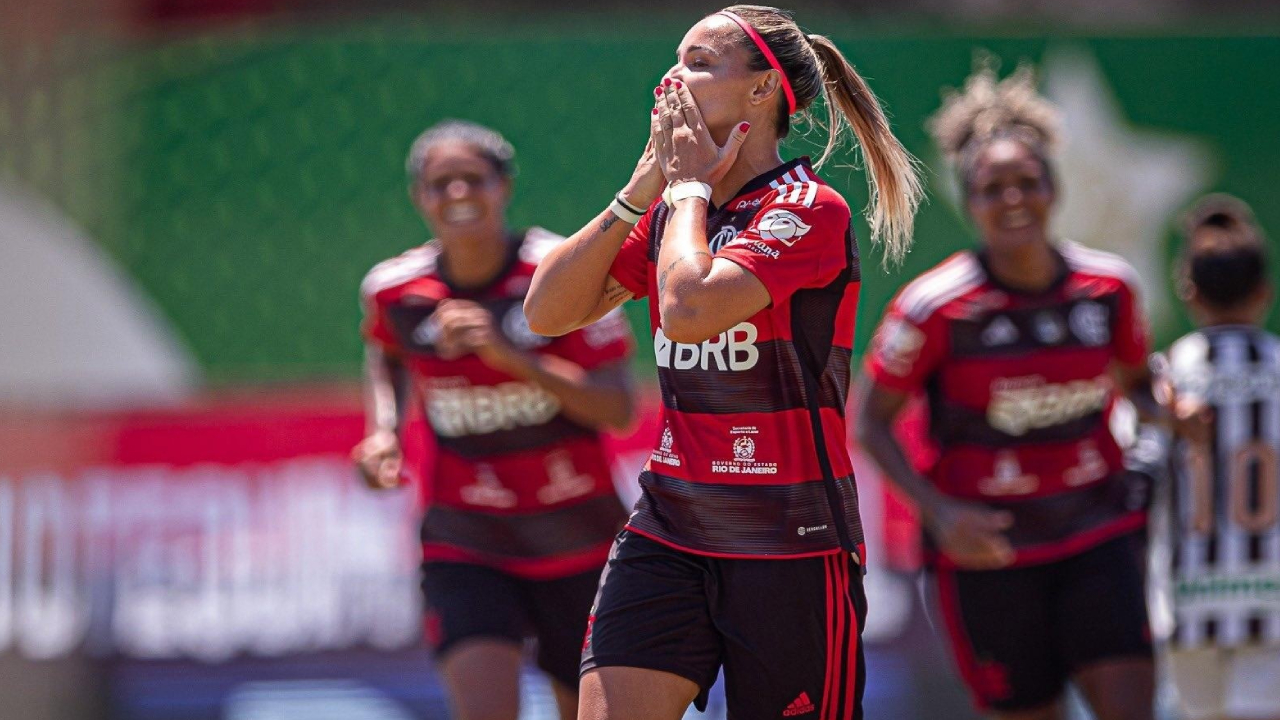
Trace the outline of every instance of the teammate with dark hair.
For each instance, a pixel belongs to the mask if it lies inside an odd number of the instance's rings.
[[[1173,610],[1167,645],[1170,676],[1188,720],[1280,720],[1280,564],[1280,338],[1261,327],[1273,300],[1273,286],[1268,277],[1265,241],[1249,207],[1235,198],[1218,194],[1200,200],[1188,215],[1183,230],[1185,241],[1179,268],[1179,293],[1199,328],[1173,343],[1165,355],[1155,357],[1161,398],[1170,408],[1175,432],[1173,471],[1155,541],[1153,576],[1160,600],[1156,607]]]
[[[1057,110],[1037,94],[1029,68],[999,82],[993,69],[983,66],[967,82],[964,91],[950,96],[930,124],[937,143],[959,172],[964,206],[980,233],[980,247],[957,253],[903,288],[890,305],[868,356],[857,426],[862,446],[916,502],[929,534],[940,606],[960,670],[978,705],[1002,719],[1034,720],[1062,718],[1061,697],[1068,679],[1077,685],[1099,720],[1151,720],[1153,668],[1136,538],[1146,519],[1144,510],[1127,485],[1120,450],[1107,425],[1118,386],[1124,390],[1144,382],[1148,339],[1132,269],[1118,257],[1049,237],[1048,219],[1057,194],[1051,159],[1057,131]],[[930,466],[919,470],[909,463],[892,430],[895,419],[915,394],[924,394],[929,414],[929,438],[938,451]]]
[[[677,720],[692,701],[703,708],[706,692],[723,665],[729,716],[736,718],[859,718],[865,676],[860,639],[864,614],[862,539],[851,463],[846,450],[844,414],[860,271],[849,206],[804,157],[784,163],[778,146],[792,119],[825,94],[832,147],[850,127],[865,155],[872,190],[871,229],[892,258],[905,252],[920,191],[912,160],[896,139],[871,91],[828,38],[802,32],[788,14],[772,7],[735,6],[700,19],[687,33],[655,95],[649,147],[614,204],[545,258],[525,304],[531,327],[548,336],[570,332],[631,298],[649,297],[665,427],[640,478],[642,494],[626,528],[615,542],[596,600],[584,654],[580,717],[586,720]]]
[[[536,263],[562,239],[540,228],[512,232],[504,225],[515,153],[497,132],[472,123],[451,120],[428,129],[414,143],[407,162],[411,198],[437,238],[373,268],[361,286],[370,385],[367,438],[352,453],[370,486],[391,487],[400,484],[403,434],[431,430],[435,451],[423,473],[427,508],[422,525],[423,573],[428,635],[436,651],[456,717],[462,720],[515,720],[518,713],[518,679],[524,638],[537,637],[539,666],[551,677],[562,719],[576,718],[579,656],[590,603],[612,539],[625,519],[598,430],[627,426],[633,414],[626,367],[632,344],[626,321],[616,312],[561,338],[547,338],[530,331],[521,306]]]

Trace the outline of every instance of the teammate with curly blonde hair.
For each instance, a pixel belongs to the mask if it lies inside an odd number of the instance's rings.
[[[1116,391],[1144,380],[1148,341],[1133,271],[1121,258],[1050,237],[1048,222],[1057,194],[1052,160],[1060,123],[1055,107],[1038,94],[1029,67],[1001,81],[990,64],[983,64],[931,119],[930,128],[941,152],[957,170],[964,207],[980,233],[980,246],[957,253],[904,287],[890,305],[868,357],[857,427],[863,447],[917,503],[927,527],[940,604],[959,667],[978,704],[1003,719],[1048,720],[1062,717],[1061,697],[1067,681],[1075,682],[1100,720],[1151,720],[1153,671],[1136,541],[1146,514],[1132,491],[1108,423]],[[890,427],[911,396],[924,394],[936,457],[927,469],[911,466]]]

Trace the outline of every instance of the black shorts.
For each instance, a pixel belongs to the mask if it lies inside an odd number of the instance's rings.
[[[691,680],[701,688],[695,704],[705,710],[707,693],[723,665],[728,714],[737,720],[777,720],[794,717],[804,720],[859,720],[866,673],[860,637],[867,611],[860,567],[848,553],[809,558],[769,560],[715,558],[679,551],[625,529],[617,538],[601,580],[583,653],[582,672],[605,666],[637,667],[669,672]]]
[[[476,638],[506,639],[518,644],[531,637],[537,640],[537,666],[568,688],[577,689],[580,655],[589,612],[600,574],[598,570],[553,580],[539,581],[523,579],[480,565],[450,562],[427,562],[422,565],[422,586],[426,603],[426,635],[438,658],[442,657],[460,641]]]
[[[1061,695],[1070,676],[1098,660],[1153,657],[1140,564],[1139,534],[1118,537],[1076,555],[1055,562],[1019,568],[985,571],[936,570],[937,600],[961,674],[980,708],[1004,711],[1026,710],[1050,704]]]

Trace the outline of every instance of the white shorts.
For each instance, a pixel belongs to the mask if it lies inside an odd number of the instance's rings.
[[[1209,720],[1229,717],[1233,720],[1272,720],[1280,716],[1280,647],[1243,647],[1232,649],[1211,648],[1171,651],[1168,656],[1169,675],[1187,720]]]

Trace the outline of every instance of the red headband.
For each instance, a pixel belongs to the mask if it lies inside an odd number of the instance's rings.
[[[785,72],[773,53],[769,48],[760,34],[748,23],[738,15],[730,11],[725,10],[718,13],[734,21],[754,43],[761,52],[771,67],[779,73],[782,85],[788,104],[788,115],[794,114],[796,109],[796,100],[790,83]]]

